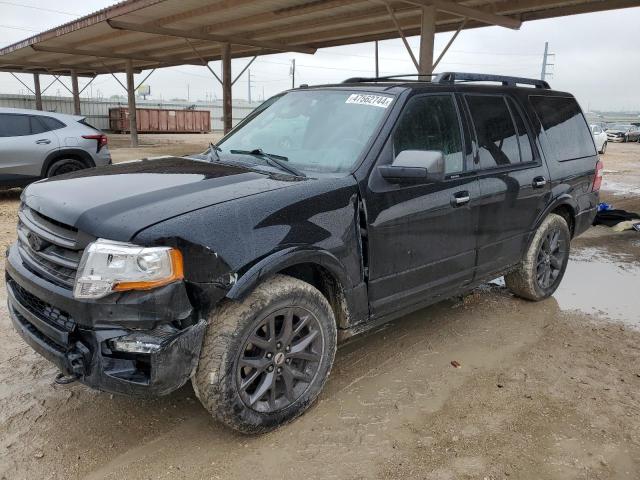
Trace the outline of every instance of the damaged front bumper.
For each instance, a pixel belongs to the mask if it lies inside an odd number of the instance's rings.
[[[152,291],[120,293],[97,301],[80,301],[75,299],[70,290],[52,284],[33,273],[24,266],[15,245],[8,250],[6,266],[6,283],[9,312],[14,326],[23,339],[35,350],[57,366],[64,375],[74,377],[90,387],[115,393],[149,396],[165,395],[185,384],[196,368],[207,321],[197,318],[189,301],[184,282],[176,282]]]

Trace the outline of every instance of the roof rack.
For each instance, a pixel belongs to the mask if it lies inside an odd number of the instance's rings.
[[[435,74],[399,74],[395,75],[386,76],[378,77],[352,77],[345,80],[341,83],[360,83],[383,82],[392,82],[398,79],[401,79],[405,77],[419,77],[416,80],[412,79],[408,81],[424,81],[419,79],[422,77],[435,77]]]
[[[531,85],[537,88],[550,89],[550,85],[546,81],[542,80],[520,77],[505,76],[499,75],[461,72],[444,72],[435,76],[432,81],[433,83],[448,84],[452,84],[456,82],[472,82],[481,81],[502,83],[503,86],[517,86],[517,84],[526,85]]]
[[[542,80],[519,77],[475,73],[457,72],[445,72],[438,74],[403,74],[379,77],[354,77],[346,79],[341,83],[364,83],[391,82],[408,77],[418,77],[407,81],[423,82],[425,77],[433,77],[430,83],[447,84],[452,84],[456,82],[498,82],[505,86],[530,85],[544,89],[550,89],[548,82]]]

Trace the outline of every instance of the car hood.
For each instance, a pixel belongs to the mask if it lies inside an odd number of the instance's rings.
[[[122,241],[130,240],[139,230],[172,217],[205,207],[286,187],[298,182],[307,180],[287,175],[258,172],[239,166],[174,157],[138,161],[80,171],[41,181],[31,185],[23,192],[23,202],[44,216],[73,227],[90,235]]]
[[[622,133],[622,134],[627,132],[625,130],[609,129],[605,131],[607,132],[605,133],[611,133],[615,134]]]

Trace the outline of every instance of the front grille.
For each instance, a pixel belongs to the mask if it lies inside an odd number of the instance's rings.
[[[83,246],[79,240],[80,235],[77,229],[49,218],[22,204],[19,212],[18,233],[18,245],[20,254],[26,267],[39,276],[55,284],[69,289],[73,288],[77,269],[82,255]]]
[[[31,313],[39,318],[56,327],[71,333],[75,329],[76,323],[72,316],[67,312],[57,308],[40,299],[22,287],[8,276],[6,280],[14,294],[17,302],[18,302]]]

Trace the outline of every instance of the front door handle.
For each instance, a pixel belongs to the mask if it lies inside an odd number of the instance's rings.
[[[532,184],[534,188],[541,188],[545,186],[547,182],[547,180],[542,176],[538,176],[533,179],[533,183]]]
[[[50,144],[51,142],[51,140],[47,139],[40,139],[35,142],[37,144]]]
[[[459,207],[467,204],[470,200],[470,195],[468,191],[461,191],[454,194],[451,199],[451,203],[453,207]]]

